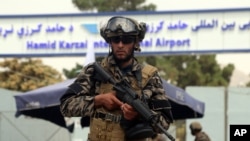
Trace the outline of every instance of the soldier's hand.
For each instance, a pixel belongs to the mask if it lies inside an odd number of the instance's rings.
[[[124,103],[121,107],[122,112],[123,110],[123,115],[126,120],[132,120],[136,118],[137,116],[138,118],[138,114],[139,115],[137,111],[135,111],[135,109],[131,106],[128,104]]]
[[[123,103],[117,98],[115,92],[108,92],[110,93],[100,94],[96,96],[95,95],[95,100],[94,102],[96,107],[104,106],[106,109],[111,110],[117,109],[120,108],[120,107]]]

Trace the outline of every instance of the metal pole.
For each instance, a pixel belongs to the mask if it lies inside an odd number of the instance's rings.
[[[224,120],[225,118],[224,122],[225,126],[224,124],[224,132],[225,138],[224,136],[225,140],[226,141],[227,141],[227,137],[228,133],[227,135],[228,131],[228,114],[227,116],[228,112],[228,88],[226,85],[224,95]]]

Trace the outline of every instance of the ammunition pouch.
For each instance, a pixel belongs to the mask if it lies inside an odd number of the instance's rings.
[[[163,114],[161,115],[165,117],[163,118],[166,118],[169,123],[173,123],[173,116],[171,110],[171,106],[169,102],[170,101],[164,100],[150,100],[149,103],[149,107],[154,110],[157,111],[159,111]]]

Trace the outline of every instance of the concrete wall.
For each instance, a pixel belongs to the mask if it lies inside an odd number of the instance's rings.
[[[9,91],[4,89],[0,89],[0,141],[69,141],[71,140],[71,136],[69,132],[65,129],[58,126],[50,122],[40,119],[39,119],[23,116],[16,118],[15,115],[16,110],[15,105],[14,95],[19,93],[20,92]]]
[[[188,119],[186,122],[186,129],[187,133],[186,140],[189,141],[194,140],[194,137],[190,133],[189,124],[193,121],[198,121],[202,124],[204,132],[207,132],[213,141],[229,141],[229,125],[234,124],[250,124],[250,113],[249,109],[250,105],[249,101],[250,97],[250,88],[243,88],[231,87],[227,89],[222,87],[187,87],[187,92],[194,97],[199,100],[205,102],[205,114],[203,118],[199,119]]]

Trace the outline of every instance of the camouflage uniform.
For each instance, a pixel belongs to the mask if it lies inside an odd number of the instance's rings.
[[[192,135],[196,136],[195,137],[195,141],[211,141],[211,140],[208,135],[204,132],[202,131],[202,127],[200,123],[196,121],[195,121],[190,124],[190,128]]]
[[[84,67],[74,83],[78,83],[81,87],[81,91],[77,93],[73,92],[69,90],[61,99],[61,104],[60,106],[62,114],[67,117],[75,117],[79,116],[82,117],[87,116],[91,117],[91,121],[93,121],[96,110],[100,110],[95,108],[94,107],[94,96],[101,94],[100,90],[101,82],[99,82],[94,79],[94,71],[93,64],[89,64],[88,66]],[[154,73],[145,86],[140,90],[146,95],[144,96],[150,99],[165,100],[168,102],[165,92],[163,88],[161,79],[157,73]],[[134,72],[141,71],[142,65],[138,63],[136,59],[133,60],[132,71],[126,72],[126,75],[123,71],[122,73],[118,67],[117,67],[112,55],[106,58],[108,66],[107,70],[113,77],[118,82],[125,78],[130,82],[132,77],[135,77]],[[160,123],[163,127],[166,131],[169,127],[170,122],[172,122],[171,111],[170,113],[170,117],[164,116],[160,116]],[[106,110],[107,109],[101,108],[106,112],[112,112],[118,115],[122,113],[120,109],[115,112]],[[155,128],[153,129],[157,132],[161,132],[159,129]],[[121,139],[121,141],[125,141],[125,139]],[[153,111],[161,113],[155,110]],[[169,106],[165,108],[170,108]],[[119,132],[115,134],[120,134]]]
[[[69,86],[69,89],[61,99],[61,103],[60,107],[63,115],[69,117],[74,117],[78,116],[83,117],[90,116],[90,132],[88,137],[90,141],[128,141],[128,139],[136,139],[136,141],[150,141],[149,136],[150,138],[157,133],[161,133],[161,130],[154,126],[154,132],[150,126],[139,118],[131,121],[125,120],[122,116],[123,112],[118,105],[115,110],[109,110],[103,106],[95,106],[94,99],[96,95],[105,94],[114,91],[112,84],[104,82],[96,77],[93,63],[87,66],[85,66],[73,84]],[[171,107],[169,103],[162,85],[161,79],[157,73],[157,69],[152,66],[139,64],[134,57],[129,58],[129,60],[134,62],[128,66],[120,70],[113,56],[112,52],[110,52],[107,58],[102,61],[102,66],[113,78],[117,82],[126,81],[137,94],[142,101],[148,104],[153,113],[157,113],[160,115],[158,123],[166,130],[169,128],[169,125],[172,121]],[[106,25],[100,29],[100,33],[107,43],[116,42],[119,38],[118,42],[122,42],[123,44],[134,43],[133,45],[134,51],[140,51],[140,43],[144,38],[146,31],[146,23],[138,23],[137,21],[130,18],[116,16],[109,19]],[[137,120],[142,122],[144,124],[136,124]],[[133,40],[127,36],[134,36]],[[121,40],[121,36],[127,37]]]
[[[204,132],[200,132],[196,134],[195,141],[211,141],[207,134]]]

